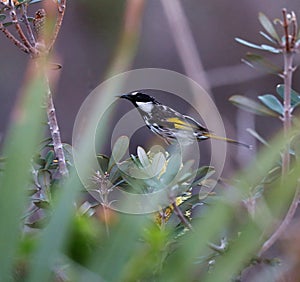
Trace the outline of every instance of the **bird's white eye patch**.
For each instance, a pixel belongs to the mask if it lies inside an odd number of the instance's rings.
[[[131,95],[136,95],[140,92],[136,91],[134,92],[132,92]]]
[[[136,103],[141,110],[147,113],[151,113],[152,110],[154,105],[153,106],[153,102],[136,102]]]

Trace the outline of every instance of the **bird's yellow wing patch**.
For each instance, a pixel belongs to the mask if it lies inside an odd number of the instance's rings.
[[[196,128],[196,127],[189,123],[183,120],[176,117],[174,117],[166,119],[166,121],[172,123],[174,126],[174,128],[184,130],[192,130]]]

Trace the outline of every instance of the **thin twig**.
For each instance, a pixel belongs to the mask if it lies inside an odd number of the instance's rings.
[[[30,43],[24,33],[18,21],[18,20],[15,9],[13,9],[10,13],[11,18],[17,31],[20,38],[23,43],[29,50],[32,55],[35,56],[39,53],[38,52],[35,48],[30,45]]]
[[[49,53],[55,43],[60,30],[64,16],[66,7],[66,0],[61,0],[61,2],[62,3],[58,4],[58,15],[57,17],[55,26],[53,34],[51,39],[49,43],[47,48]]]
[[[13,44],[17,46],[20,50],[28,54],[30,54],[30,52],[28,48],[22,43],[13,35],[7,30],[7,27],[6,29],[0,21],[0,29],[9,40],[13,42]]]
[[[300,191],[299,186],[296,191],[295,195],[287,213],[285,217],[279,226],[272,235],[263,245],[261,249],[258,254],[258,256],[260,256],[270,248],[281,236],[286,230],[294,216],[298,206],[299,205]]]
[[[32,29],[28,20],[27,9],[27,4],[22,4],[22,10],[23,16],[22,18],[25,24],[28,38],[29,38],[30,44],[33,46],[35,46],[35,42],[36,43],[34,35]]]
[[[181,210],[179,208],[176,203],[176,202],[175,200],[172,204],[175,213],[182,223],[190,230],[192,230],[193,229],[191,224],[190,223],[183,214]]]

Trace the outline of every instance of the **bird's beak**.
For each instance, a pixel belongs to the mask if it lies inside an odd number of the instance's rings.
[[[122,95],[117,95],[116,97],[120,98],[129,99],[129,95],[128,94],[124,94]]]

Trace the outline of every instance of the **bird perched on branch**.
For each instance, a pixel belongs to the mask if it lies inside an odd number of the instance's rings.
[[[252,147],[247,144],[239,142],[235,140],[215,135],[206,128],[191,117],[180,113],[169,107],[158,102],[155,98],[140,91],[135,91],[118,97],[130,100],[138,110],[144,120],[145,123],[150,130],[164,139],[169,144],[179,142],[184,145],[190,144],[196,141],[202,141],[210,138],[213,139],[220,140],[243,146],[250,149]]]

